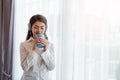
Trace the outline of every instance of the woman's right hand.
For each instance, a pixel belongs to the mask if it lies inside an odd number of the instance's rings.
[[[34,43],[33,50],[35,50],[37,45],[37,44],[41,43],[40,38],[34,38]]]

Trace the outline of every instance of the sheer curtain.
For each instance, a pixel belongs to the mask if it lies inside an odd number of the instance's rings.
[[[13,80],[20,80],[21,77],[23,72],[21,67],[20,64],[20,43],[23,41],[25,41],[27,35],[28,25],[30,17],[36,14],[41,14],[45,16],[46,16],[46,17],[48,21],[48,30],[47,28],[48,39],[53,42],[56,47],[55,46],[55,51],[58,52],[57,50],[58,44],[58,38],[60,34],[58,32],[57,34],[57,29],[59,30],[61,25],[60,24],[60,14],[59,10],[60,12],[59,6],[61,2],[58,0],[30,0],[16,0],[15,3],[15,22],[14,26],[15,24],[14,34],[15,32],[14,37],[14,49],[13,64],[14,62],[13,67]],[[56,68],[55,70],[51,72],[53,74],[51,80],[56,80]],[[56,66],[58,66],[57,63]],[[57,55],[56,56],[57,58]]]
[[[30,17],[33,15],[38,13],[46,16],[48,20],[48,30],[47,32],[50,40],[55,43],[56,59],[56,67],[54,71],[52,71],[53,76],[52,79],[55,80],[120,80],[119,76],[120,72],[119,59],[120,61],[120,49],[119,51],[120,45],[120,22],[119,24],[120,18],[120,9],[119,11],[120,4],[119,6],[120,2],[119,0],[30,0],[32,1],[26,0],[22,1],[18,0],[16,0],[16,12],[15,16],[14,45],[14,55],[13,62],[14,60],[13,71],[13,80],[19,80],[21,76],[22,72],[22,70],[19,63],[20,63],[19,56],[19,46],[20,42],[25,40],[27,29],[27,25]]]

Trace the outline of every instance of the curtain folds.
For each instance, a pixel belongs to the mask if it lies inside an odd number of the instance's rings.
[[[2,33],[1,31],[2,35],[1,35],[2,37],[2,71],[1,80],[12,80],[12,62],[13,48],[13,37],[14,23],[14,1],[12,0],[1,0],[2,4],[1,9],[1,27],[2,31],[1,29]]]
[[[2,7],[1,9],[2,5],[2,1],[0,0],[0,61],[0,65],[2,65],[2,54],[1,54],[2,52],[1,49],[2,51],[1,46],[1,20],[2,14],[1,16]],[[2,66],[0,66],[0,76],[1,75],[1,73]],[[1,80],[1,76],[0,77],[0,80]]]

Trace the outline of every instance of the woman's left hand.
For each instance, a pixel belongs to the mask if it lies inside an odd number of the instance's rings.
[[[40,43],[43,43],[45,45],[44,50],[45,51],[48,49],[49,41],[43,38],[40,38]]]

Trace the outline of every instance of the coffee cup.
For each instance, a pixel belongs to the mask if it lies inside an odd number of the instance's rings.
[[[36,37],[39,38],[45,38],[44,34],[36,34]],[[42,43],[38,43],[40,44],[37,44],[38,49],[39,48],[43,48],[45,45]]]

